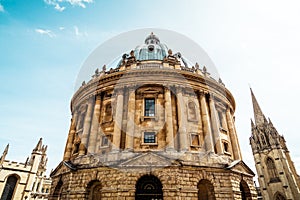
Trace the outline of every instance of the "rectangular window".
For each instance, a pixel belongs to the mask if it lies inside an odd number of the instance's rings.
[[[144,132],[144,143],[156,143],[156,136],[155,132]]]
[[[101,146],[104,147],[104,146],[108,146],[108,138],[106,136],[102,136]]]
[[[226,152],[229,152],[228,145],[229,144],[225,142],[223,143],[224,147],[224,151]]]
[[[153,98],[146,98],[145,101],[145,109],[144,116],[153,117],[155,116],[155,99]]]
[[[200,146],[199,138],[198,134],[191,134],[191,146]]]

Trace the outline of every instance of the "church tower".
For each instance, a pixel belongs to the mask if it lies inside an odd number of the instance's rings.
[[[270,119],[267,120],[262,111],[254,95],[252,89],[251,91],[253,107],[255,124],[251,119],[251,125],[252,133],[250,138],[250,142],[255,162],[258,178],[262,193],[263,199],[272,200],[283,200],[287,199],[292,200],[300,199],[300,195],[299,191],[300,181],[293,163],[290,156],[284,137],[277,132]]]

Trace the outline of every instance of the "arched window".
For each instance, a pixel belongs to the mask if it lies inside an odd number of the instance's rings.
[[[273,158],[268,157],[266,161],[266,164],[268,172],[270,179],[270,183],[275,182],[279,182],[280,180],[278,176],[275,164],[273,160],[271,159]]]
[[[12,200],[13,195],[16,187],[17,181],[18,183],[18,178],[14,175],[12,175],[7,178],[6,184],[3,191],[1,198],[1,200],[3,199],[4,200]]]
[[[88,184],[87,189],[88,196],[88,200],[101,200],[101,191],[102,187],[100,182],[96,180],[94,181],[92,181]]]
[[[211,182],[205,179],[202,179],[198,184],[198,200],[215,200],[214,188]]]
[[[243,179],[240,183],[240,188],[242,200],[250,200],[252,199],[251,196],[250,190],[247,184]]]
[[[197,117],[196,106],[194,102],[190,101],[188,104],[188,120],[191,121],[196,121],[197,119]]]
[[[286,199],[281,193],[277,192],[274,196],[274,200],[286,200]]]
[[[156,177],[152,175],[144,175],[137,181],[136,186],[136,190],[135,199],[138,200],[150,200],[154,199],[159,200],[163,200],[163,194],[161,181]]]
[[[58,200],[62,199],[61,198],[62,189],[63,183],[63,182],[60,180],[57,184],[54,190],[53,197],[53,199]]]

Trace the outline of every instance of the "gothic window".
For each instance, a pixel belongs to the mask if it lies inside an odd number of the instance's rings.
[[[286,199],[283,195],[278,192],[275,194],[274,200],[286,200]]]
[[[154,199],[157,200],[162,200],[163,198],[163,194],[161,181],[156,177],[152,175],[144,175],[138,180],[136,184],[136,188],[135,199],[138,200],[150,200]]]
[[[188,120],[191,121],[195,121],[197,120],[197,116],[196,107],[195,103],[190,101],[188,104]]]
[[[202,179],[198,184],[198,200],[213,200],[217,199],[215,197],[213,184],[209,181],[205,179]]]
[[[265,138],[263,134],[261,134],[261,137],[262,145],[265,145],[263,146],[267,145]]]
[[[155,98],[145,98],[145,103],[144,112],[144,116],[150,117],[154,117],[155,115]]]
[[[32,192],[34,190],[35,186],[36,183],[34,182],[32,186]]]
[[[154,143],[155,145],[156,141],[156,133],[154,132],[144,132],[144,134],[143,143],[147,144],[151,144],[151,143],[153,144]]]
[[[36,189],[37,192],[39,189],[40,183],[38,183]]]
[[[270,183],[275,182],[279,182],[280,180],[278,176],[275,164],[273,160],[269,157],[268,157],[266,161],[266,164],[268,172],[270,179]]]
[[[12,199],[15,190],[18,179],[16,176],[12,175],[8,177],[2,194],[1,199],[1,200],[3,199],[8,200],[12,200],[13,198]]]
[[[102,187],[100,182],[98,181],[93,181],[89,183],[87,188],[88,196],[88,200],[100,200],[101,198],[101,191]]]

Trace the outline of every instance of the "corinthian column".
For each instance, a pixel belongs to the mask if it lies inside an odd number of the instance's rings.
[[[76,122],[77,118],[77,114],[76,110],[72,119],[71,118],[71,123],[69,132],[67,142],[64,156],[63,160],[68,161],[70,160],[72,149],[74,139],[76,131]]]
[[[169,88],[165,87],[164,91],[165,97],[165,114],[166,132],[166,150],[174,150],[174,140],[173,127],[172,112],[171,97],[171,93]]]
[[[114,121],[114,128],[113,139],[112,144],[113,142],[112,149],[114,151],[119,151],[120,147],[121,140],[122,122],[123,108],[124,94],[123,88],[117,90],[116,99],[116,109]]]
[[[232,149],[233,155],[235,160],[241,160],[242,158],[240,150],[240,148],[236,132],[235,127],[232,116],[230,110],[230,108],[227,108],[226,112],[226,116],[228,127],[230,137],[232,145]]]
[[[200,98],[201,116],[203,124],[204,138],[204,142],[206,147],[206,151],[209,152],[214,152],[213,138],[212,137],[211,127],[209,115],[208,108],[206,100],[205,95],[204,93],[200,93]]]
[[[186,118],[185,107],[182,92],[182,88],[179,88],[179,86],[176,88],[177,92],[177,98],[178,116],[179,132],[179,136],[180,140],[179,143],[180,151],[186,151],[188,150],[187,141],[187,127],[186,129],[187,122]]]
[[[92,121],[91,127],[90,138],[89,136],[88,152],[91,153],[95,153],[96,142],[98,133],[99,121],[100,116],[101,102],[101,94],[100,94],[96,96],[96,99],[94,109]]]
[[[84,155],[86,152],[87,147],[88,143],[88,138],[90,130],[91,125],[91,121],[93,109],[94,99],[92,98],[90,98],[88,102],[88,105],[86,113],[84,120],[83,131],[81,138],[81,141],[79,149],[79,155]]]
[[[126,136],[125,147],[126,150],[132,151],[134,147],[134,136],[135,118],[135,88],[130,88],[129,91],[128,107],[127,122]]]
[[[220,134],[219,125],[219,118],[215,107],[215,103],[213,99],[214,98],[211,94],[209,100],[209,105],[211,113],[211,117],[212,125],[213,136],[217,153],[221,154],[222,152],[223,154],[222,149]]]

